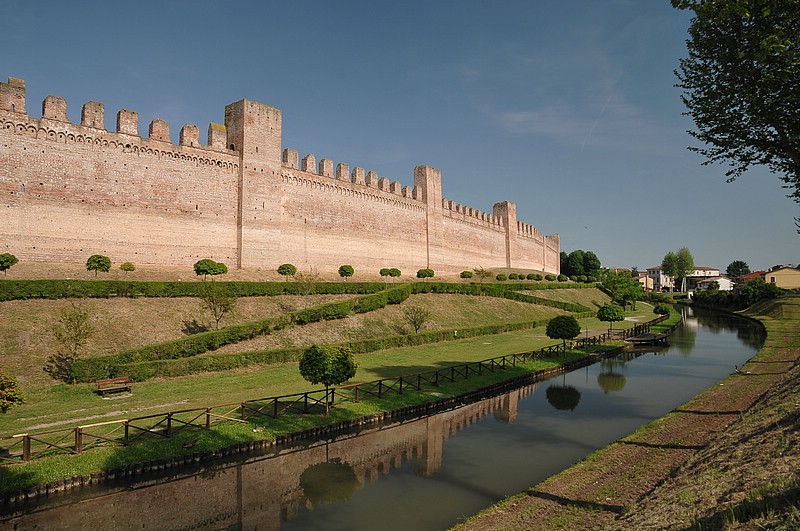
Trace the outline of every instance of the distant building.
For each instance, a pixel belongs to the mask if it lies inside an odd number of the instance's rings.
[[[652,281],[654,291],[674,291],[676,288],[674,279],[663,272],[661,266],[655,266],[647,269],[647,275]],[[707,279],[720,277],[720,269],[703,266],[698,266],[687,277],[686,287],[687,291],[693,291],[696,287],[698,281]]]
[[[654,283],[652,278],[645,272],[637,272],[634,278],[636,278],[646,292],[650,292],[654,291]]]
[[[782,267],[767,272],[765,275],[765,280],[767,283],[771,283],[781,288],[788,289],[796,289],[800,288],[800,269],[788,267]]]
[[[765,271],[758,271],[739,276],[736,280],[736,285],[742,285],[747,282],[754,280],[763,280],[765,275]]]
[[[655,266],[646,269],[646,274],[652,286],[653,290],[658,292],[673,291],[674,287],[674,282],[671,277],[663,273],[661,266]]]
[[[696,291],[709,290],[716,282],[717,289],[721,291],[731,291],[734,285],[733,281],[727,277],[723,276],[711,277],[702,279],[696,281],[695,289]]]

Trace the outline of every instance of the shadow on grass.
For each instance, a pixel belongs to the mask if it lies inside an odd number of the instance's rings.
[[[205,332],[210,330],[207,326],[201,323],[200,323],[196,319],[189,321],[185,319],[182,323],[182,327],[181,332],[185,335],[191,335],[200,333]]]
[[[789,486],[772,488],[768,494],[760,496],[753,500],[745,500],[718,510],[712,515],[697,521],[695,527],[701,529],[723,529],[735,524],[746,524],[754,520],[764,519],[772,523],[780,522],[782,526],[786,525],[785,529],[796,529],[800,521],[800,481],[796,478]]]

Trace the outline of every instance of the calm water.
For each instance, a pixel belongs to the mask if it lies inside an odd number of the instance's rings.
[[[369,431],[218,466],[169,480],[139,478],[132,484],[105,485],[97,489],[52,496],[35,506],[16,509],[17,515],[4,517],[3,523],[19,529],[105,529],[110,527],[152,529],[409,530],[443,529],[501,499],[533,485],[679,405],[732,372],[755,354],[764,339],[754,324],[728,316],[699,314],[687,316],[686,324],[671,335],[669,347],[636,352],[454,410]]]

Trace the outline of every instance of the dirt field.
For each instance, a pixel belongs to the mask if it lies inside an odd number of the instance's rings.
[[[796,365],[800,355],[800,298],[793,298],[773,308],[763,320],[768,330],[767,344],[741,370],[664,417],[637,431],[632,435],[589,456],[586,460],[514,497],[508,499],[457,528],[461,530],[542,529],[800,529],[800,366]]]

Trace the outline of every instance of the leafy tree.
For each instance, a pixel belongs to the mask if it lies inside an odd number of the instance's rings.
[[[353,266],[349,265],[341,265],[338,270],[338,274],[346,281],[350,277],[354,276],[354,270]]]
[[[473,272],[471,271],[465,270],[460,273],[460,278],[465,279],[469,279],[473,277]]]
[[[0,372],[0,412],[4,414],[11,408],[24,403],[24,398],[22,394],[17,381],[16,378],[3,372]]]
[[[282,276],[286,277],[293,276],[297,273],[297,269],[295,265],[288,263],[280,265],[277,269],[277,273]]]
[[[401,276],[401,270],[400,270],[397,268],[391,268],[389,271],[389,276],[393,278],[397,278]]]
[[[228,273],[228,267],[223,263],[216,262],[210,259],[202,259],[194,264],[193,268],[197,276],[201,275],[206,279],[208,275],[214,276]]]
[[[7,270],[19,262],[15,255],[8,253],[4,253],[0,255],[0,271],[3,271],[5,277],[7,274]]]
[[[571,252],[568,256],[567,263],[567,270],[561,272],[567,275],[577,275],[584,274],[584,251],[580,250],[576,250]]]
[[[122,270],[127,276],[127,273],[135,271],[136,267],[135,266],[132,262],[125,262],[120,265],[120,270]]]
[[[72,365],[79,358],[83,348],[94,331],[90,321],[91,316],[88,310],[73,303],[70,308],[62,310],[58,323],[53,328],[53,333],[59,345],[57,352],[48,357],[44,370],[53,378],[69,383],[73,380]]]
[[[237,301],[236,297],[230,294],[218,284],[212,281],[204,285],[200,296],[201,308],[210,312],[215,320],[216,329],[219,329],[219,325],[222,318],[233,313],[235,309]]]
[[[679,283],[681,292],[685,292],[686,282],[686,277],[693,272],[695,268],[693,257],[688,248],[684,247],[675,252],[671,251],[667,253],[662,261],[662,269],[663,273],[673,278]]]
[[[94,271],[96,277],[99,272],[109,272],[111,265],[111,260],[106,256],[96,254],[91,256],[87,259],[86,266],[87,271]]]
[[[621,306],[611,303],[613,304],[604,304],[598,311],[596,316],[600,321],[609,322],[609,333],[613,328],[613,322],[624,320],[624,310]]]
[[[432,269],[426,268],[418,270],[416,275],[418,279],[419,278],[424,280],[428,278],[433,278],[434,276],[434,272]]]
[[[425,324],[431,320],[433,314],[427,309],[419,306],[409,305],[402,308],[404,319],[414,328],[414,332],[417,333]]]
[[[552,339],[562,339],[564,346],[567,339],[572,339],[579,335],[581,331],[580,325],[575,317],[571,315],[559,315],[550,320],[546,328],[546,335]]]
[[[681,60],[677,86],[684,90],[681,98],[698,130],[689,133],[706,146],[688,148],[706,157],[704,164],[727,163],[731,169],[726,172],[728,182],[733,181],[754,165],[762,165],[780,176],[794,201],[800,203],[800,113],[800,93],[797,89],[800,72],[800,7],[797,0],[672,0],[673,7],[692,10],[695,15],[689,26],[688,57]],[[795,219],[800,233],[800,218]]]
[[[609,293],[613,301],[618,303],[625,307],[631,302],[635,310],[635,302],[644,296],[644,292],[642,286],[637,279],[633,278],[629,272],[625,270],[616,271],[610,270],[603,271],[601,280],[603,288]]]
[[[590,251],[585,251],[583,259],[583,266],[584,274],[588,276],[598,276],[601,269],[601,263],[599,259],[594,252]]]
[[[379,272],[380,276],[385,278],[390,276],[390,269],[388,268],[381,268]]]
[[[782,290],[772,283],[767,283],[762,279],[755,279],[745,283],[742,287],[737,289],[735,293],[738,300],[739,308],[746,308],[761,300],[777,298]]]
[[[747,263],[741,260],[735,260],[728,265],[726,269],[726,275],[730,278],[735,280],[741,276],[751,273],[751,271]]]
[[[340,384],[355,376],[357,368],[357,364],[352,350],[348,347],[332,345],[312,345],[302,355],[299,365],[300,373],[304,379],[315,385],[321,383],[326,387],[326,415],[330,414],[329,386]]]

